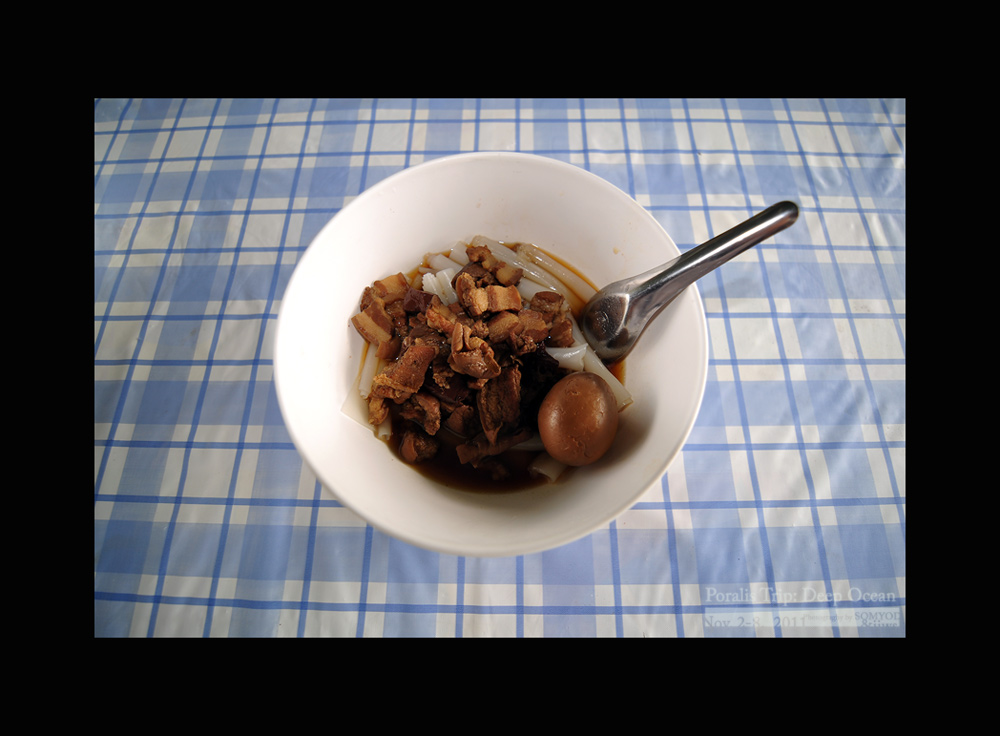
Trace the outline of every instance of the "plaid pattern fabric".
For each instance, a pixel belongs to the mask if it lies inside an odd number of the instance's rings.
[[[905,636],[905,99],[96,99],[94,104],[95,230],[95,636],[592,637]],[[286,283],[298,259],[322,226],[363,190],[399,170],[443,155],[484,150],[526,151],[566,161],[606,178],[647,207],[684,251],[783,198],[800,204],[800,222],[700,280],[712,348],[705,399],[691,438],[660,484],[606,528],[549,552],[510,558],[462,558],[426,551],[382,535],[339,504],[302,463],[282,423],[272,379],[272,334]]]

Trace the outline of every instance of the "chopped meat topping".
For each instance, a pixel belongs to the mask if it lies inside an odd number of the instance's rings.
[[[415,394],[404,402],[401,406],[400,416],[421,426],[427,434],[432,436],[438,433],[441,425],[441,408],[439,399],[422,391]]]
[[[534,294],[530,300],[528,308],[539,314],[545,323],[548,331],[547,344],[553,347],[570,347],[574,341],[572,323],[568,316],[568,305],[561,293],[543,290]]]
[[[456,451],[461,462],[476,465],[487,457],[497,455],[526,440],[531,437],[531,430],[525,428],[515,433],[507,435],[499,441],[490,441],[486,434],[481,434],[471,440],[456,447]]]
[[[448,430],[461,437],[472,437],[479,433],[480,427],[477,413],[474,405],[466,404],[461,404],[451,411],[444,423]]]
[[[437,454],[440,444],[437,439],[428,435],[419,429],[415,428],[408,428],[404,431],[400,446],[400,454],[407,463],[419,463],[431,459]]]
[[[520,393],[521,373],[518,367],[513,364],[503,369],[496,379],[486,383],[477,395],[477,407],[480,420],[485,434],[491,443],[495,443],[500,432],[507,426],[516,423],[520,417]]]
[[[351,320],[358,332],[372,345],[385,365],[374,377],[368,398],[370,423],[378,425],[392,417],[399,439],[399,453],[406,462],[419,463],[436,456],[445,447],[461,461],[496,479],[508,473],[501,454],[534,434],[539,400],[564,373],[544,347],[572,345],[573,334],[566,301],[560,293],[541,290],[525,301],[517,287],[523,275],[521,269],[505,263],[484,245],[467,246],[468,263],[451,279],[457,300],[446,305],[439,296],[423,290],[419,275],[412,285],[401,273],[379,280],[363,290],[358,313]],[[443,433],[455,438],[442,443]]]
[[[471,263],[480,263],[483,269],[493,275],[497,282],[505,286],[515,285],[524,276],[521,268],[511,266],[495,257],[487,246],[471,246],[466,250]]]
[[[395,326],[393,321],[386,310],[385,303],[381,298],[376,295],[372,287],[367,287],[363,295],[361,311],[352,318],[352,323],[365,340],[377,346],[381,343],[390,341],[394,336]]]
[[[437,331],[450,338],[453,330],[458,321],[457,314],[447,306],[443,304],[436,295],[433,294],[425,313],[427,326]]]
[[[466,374],[478,379],[487,379],[494,378],[500,375],[501,369],[495,358],[493,349],[487,341],[474,335],[471,328],[463,324],[457,324],[452,333],[451,346],[451,354],[448,360],[449,364],[455,371]]]
[[[426,312],[432,301],[435,295],[408,286],[408,288],[402,300],[402,307],[407,312],[417,312],[419,313]]]
[[[374,282],[372,287],[377,294],[387,304],[391,303],[403,298],[410,288],[405,276],[400,272],[391,276]]]
[[[455,290],[458,298],[458,302],[472,317],[480,317],[488,313],[494,313],[506,310],[517,310],[521,308],[522,300],[515,284],[507,286],[492,284],[483,287],[477,286],[473,277],[467,272],[460,272],[455,278]]]
[[[473,284],[477,287],[482,287],[497,283],[495,277],[479,263],[470,260],[452,279],[452,286],[454,287],[458,279],[464,274],[468,275],[473,279]]]
[[[384,371],[376,375],[373,380],[372,396],[393,400],[396,404],[401,403],[419,390],[423,384],[428,369],[437,352],[434,347],[423,345],[411,345],[397,360],[389,364]]]
[[[373,396],[369,400],[369,423],[375,426],[379,425],[389,417],[389,408],[384,398]]]
[[[548,344],[553,347],[571,347],[574,343],[575,338],[573,331],[572,322],[564,316],[556,318],[553,322],[549,332]]]

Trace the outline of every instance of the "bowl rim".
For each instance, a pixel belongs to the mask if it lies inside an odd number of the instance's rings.
[[[445,554],[474,557],[514,556],[546,551],[581,539],[612,522],[636,503],[639,498],[660,482],[687,442],[700,413],[707,385],[710,344],[704,304],[696,283],[686,288],[693,296],[704,355],[698,370],[698,393],[686,425],[681,432],[679,441],[671,454],[664,457],[651,484],[609,509],[604,520],[577,529],[570,533],[555,533],[542,536],[533,543],[523,543],[513,547],[499,543],[474,549],[461,548],[387,525],[356,507],[349,494],[341,496],[314,463],[290,422],[286,396],[282,387],[279,344],[286,325],[286,297],[296,280],[296,272],[310,251],[324,240],[328,231],[333,230],[344,213],[361,206],[355,204],[378,196],[383,191],[428,168],[468,160],[506,159],[563,168],[573,175],[588,179],[591,184],[602,187],[614,196],[628,200],[630,207],[679,251],[673,239],[652,213],[625,191],[605,178],[585,168],[557,158],[519,151],[478,151],[444,155],[422,161],[395,172],[363,190],[331,216],[316,233],[298,259],[283,293],[274,329],[273,376],[277,400],[285,427],[300,457],[326,491],[343,506],[356,514],[364,522],[390,536],[415,546]]]

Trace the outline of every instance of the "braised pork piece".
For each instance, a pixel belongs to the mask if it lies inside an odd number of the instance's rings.
[[[569,372],[547,353],[547,348],[570,347],[574,339],[568,303],[561,293],[541,289],[526,301],[517,288],[523,271],[500,260],[484,245],[467,246],[468,263],[450,280],[457,300],[446,305],[438,295],[414,287],[402,273],[377,281],[364,289],[353,325],[386,364],[374,378],[368,398],[368,421],[375,426],[392,421],[392,445],[406,462],[468,471],[490,481],[525,482],[526,462],[511,449],[536,435],[538,408],[550,388]]]

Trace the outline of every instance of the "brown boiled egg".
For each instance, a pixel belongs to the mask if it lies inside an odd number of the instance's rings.
[[[611,388],[603,378],[588,372],[575,372],[564,377],[551,388],[540,406],[538,417],[539,434],[548,454],[558,461],[571,466],[580,466],[592,463],[604,455],[613,443],[618,427],[618,410],[616,400]]]

